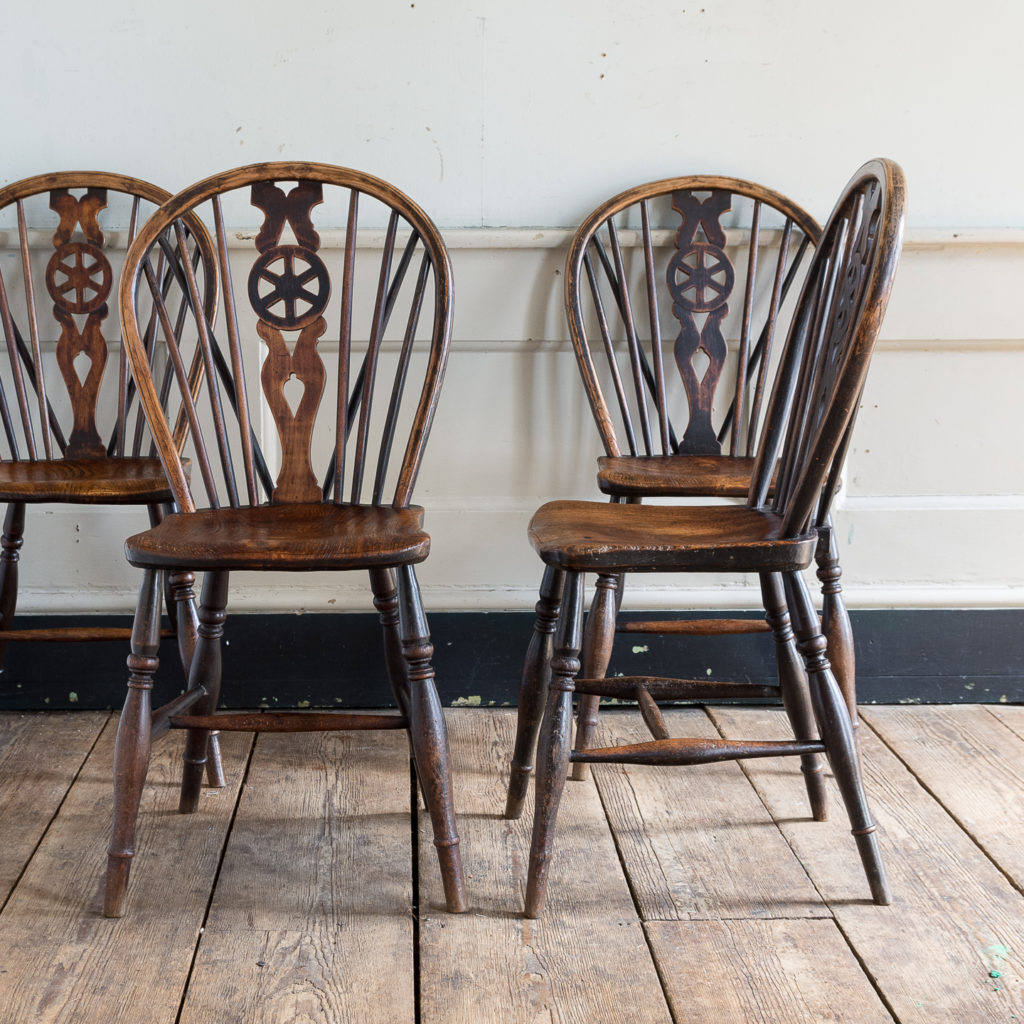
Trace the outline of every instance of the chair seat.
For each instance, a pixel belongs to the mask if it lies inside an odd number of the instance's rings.
[[[746,497],[755,460],[747,457],[676,455],[672,456],[603,456],[598,459],[598,484],[601,491],[612,496],[629,497],[662,496],[667,497]]]
[[[782,537],[782,518],[770,512],[739,506],[683,506],[624,505],[581,501],[553,501],[541,507],[530,522],[529,533],[531,542],[546,564],[575,571],[724,572],[796,571],[811,564],[817,535],[813,532],[794,538]]]
[[[21,501],[29,503],[59,502],[81,504],[148,504],[172,501],[172,496],[159,458],[84,458],[34,461],[14,461],[0,462],[0,501]]]
[[[429,551],[430,538],[421,528],[424,511],[419,505],[400,509],[370,505],[336,505],[327,503],[267,505],[234,509],[220,509],[168,515],[158,526],[127,539],[125,549],[128,561],[136,567],[244,570],[337,570],[406,565],[424,561]]]

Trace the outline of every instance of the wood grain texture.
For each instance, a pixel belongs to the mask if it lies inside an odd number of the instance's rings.
[[[764,806],[746,782],[741,769],[735,762],[676,768],[612,765],[594,766],[593,773],[643,920],[720,920],[734,918],[822,917],[829,913]],[[649,737],[637,713],[604,713],[596,741],[601,745],[638,743]],[[663,713],[670,734],[715,740],[721,738],[702,710],[674,710]],[[786,724],[782,721],[776,739],[786,735]]]
[[[39,715],[0,714],[0,819],[3,823],[3,841],[0,845],[0,904],[6,899],[40,840],[46,831],[109,715],[101,712]],[[40,771],[39,752],[46,750],[46,771]]]
[[[513,712],[475,713],[471,711],[447,714],[471,912],[463,916],[446,915],[427,822],[420,825],[420,864],[421,1019],[424,1024],[478,1024],[483,1021],[524,1022],[555,1020],[569,1024],[668,1024],[671,1018],[592,782],[567,784],[561,807],[550,897],[540,922],[520,919],[532,818],[530,806],[519,821],[503,820],[508,761],[515,725]]]
[[[159,459],[128,458],[112,460],[70,459],[33,462],[7,462],[0,464],[0,500],[17,500],[29,503],[148,504],[171,501],[171,493]]]
[[[862,727],[865,784],[878,821],[884,859],[890,871],[894,902],[890,907],[872,906],[864,896],[860,866],[841,817],[824,824],[804,821],[804,788],[795,765],[749,762],[744,768],[865,967],[902,1024],[957,1024],[1024,1019],[1021,954],[1024,949],[1024,898],[875,734]],[[779,728],[775,721],[782,713],[771,710],[719,708],[711,713],[726,735],[765,736]]]
[[[1024,825],[1024,740],[984,706],[893,706],[865,708],[864,717],[892,750],[999,867],[1024,889],[1024,847],[1021,843]]]
[[[140,859],[132,878],[133,914],[118,922],[101,916],[103,852],[108,839],[111,799],[110,767],[116,722],[109,722],[81,774],[0,917],[0,1004],[5,1022],[24,1024],[119,1022],[165,1024],[176,1016],[252,739],[242,733],[224,737],[223,750],[229,787],[205,790],[197,815],[176,815],[182,746],[168,740],[157,745],[143,798],[139,838]],[[167,894],[175,894],[174,906],[168,906]]]
[[[602,492],[611,495],[644,497],[656,495],[670,497],[693,496],[700,497],[717,496],[746,497],[754,464],[753,458],[723,455],[655,456],[598,457],[598,486]]]
[[[652,922],[645,927],[664,979],[675,1024],[709,1024],[713,1022],[808,1022],[836,1024],[892,1024],[892,1019],[833,921],[791,920],[734,921]]]
[[[336,734],[259,736],[184,1006],[180,1024],[219,1024],[232,1019],[254,1024],[362,1022],[414,1023],[413,947],[409,749],[406,737],[396,734]],[[427,869],[436,876],[436,858]]]
[[[814,553],[815,534],[785,536],[780,518],[772,513],[742,506],[678,506],[629,505],[563,500],[546,503],[534,514],[529,527],[530,542],[547,564],[584,571],[711,572],[736,571],[742,572],[781,571],[806,567]]]
[[[126,554],[131,563],[170,568],[185,564],[190,568],[327,570],[396,565],[405,561],[422,562],[429,552],[429,537],[421,528],[423,509],[417,505],[398,510],[387,506],[314,505],[302,504],[208,510],[168,516],[155,528],[127,539]]]

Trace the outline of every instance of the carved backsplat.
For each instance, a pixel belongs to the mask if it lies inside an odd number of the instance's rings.
[[[45,279],[47,290],[54,303],[53,315],[62,328],[56,347],[56,359],[71,400],[74,422],[65,454],[69,457],[104,457],[105,449],[95,423],[96,407],[108,352],[101,326],[108,314],[107,300],[111,291],[113,276],[111,266],[102,249],[104,237],[97,220],[98,214],[107,204],[106,188],[89,188],[83,197],[77,199],[65,188],[50,192],[50,206],[61,218],[53,239],[55,250],[46,268]],[[90,360],[87,373],[81,377],[75,366],[76,357],[83,354]],[[80,223],[85,241],[71,241]],[[75,319],[85,316],[84,326]]]
[[[672,194],[672,206],[683,218],[675,239],[676,251],[670,261],[667,272],[667,284],[673,300],[673,314],[682,327],[674,345],[675,359],[689,402],[689,423],[678,449],[682,454],[721,454],[721,446],[711,419],[716,389],[727,355],[727,346],[720,327],[728,312],[728,301],[736,277],[725,250],[726,236],[719,219],[732,206],[730,193],[713,191],[703,201],[690,191],[679,191]],[[703,373],[694,362],[700,352],[708,359]],[[703,316],[703,324],[698,326],[697,316]]]
[[[322,202],[322,184],[303,181],[287,193],[273,183],[255,183],[251,189],[251,203],[265,213],[265,220],[255,242],[260,253],[248,277],[249,300],[260,321],[256,330],[269,348],[260,380],[281,441],[282,463],[272,496],[273,503],[316,502],[322,498],[311,462],[311,439],[327,373],[316,347],[327,326],[321,315],[331,295],[328,270],[316,252],[321,241],[311,222],[311,209]],[[294,412],[284,394],[285,384],[294,377],[304,388]],[[281,331],[301,331],[291,354]],[[297,245],[279,245],[286,223],[290,226]]]

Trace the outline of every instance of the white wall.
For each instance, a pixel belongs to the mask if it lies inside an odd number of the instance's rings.
[[[568,228],[607,195],[645,179],[703,171],[737,174],[779,188],[822,219],[851,171],[868,156],[894,156],[907,172],[911,209],[908,243],[865,403],[838,516],[851,601],[858,606],[1024,605],[1024,474],[1021,384],[1024,379],[1024,143],[1019,127],[1024,85],[1018,49],[1024,34],[1024,4],[981,0],[965,10],[950,3],[694,2],[457,2],[289,3],[139,5],[93,3],[86,14],[64,0],[17,11],[0,75],[4,136],[3,181],[74,166],[122,170],[176,189],[219,169],[259,159],[316,159],[356,166],[390,179],[420,202],[446,232],[457,272],[456,338],[446,390],[417,498],[427,505],[435,549],[422,574],[431,608],[516,608],[531,605],[539,568],[523,537],[530,510],[549,496],[594,494],[590,469],[597,446],[577,382],[560,309],[560,276]],[[49,509],[30,515],[23,566],[23,610],[128,609],[134,601],[135,575],[120,561],[120,539],[139,524],[129,515]],[[316,576],[237,591],[252,609],[365,607],[361,581],[337,590]],[[642,604],[754,605],[757,599],[743,584],[713,591],[632,588]]]

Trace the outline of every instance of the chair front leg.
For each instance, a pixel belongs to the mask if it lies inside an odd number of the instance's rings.
[[[766,620],[772,630],[776,645],[777,672],[783,704],[796,740],[814,742],[818,737],[802,660],[797,650],[781,576],[776,573],[762,573],[760,580]],[[828,800],[823,769],[823,758],[818,754],[801,755],[801,767],[814,821],[828,821]]]
[[[112,833],[108,851],[104,906],[104,916],[119,917],[124,913],[127,887],[134,850],[137,816],[150,756],[151,738],[151,693],[154,675],[159,665],[158,654],[160,634],[160,572],[148,569],[144,575],[134,621],[128,665],[130,671],[127,698],[119,721],[114,752],[114,788]]]
[[[229,582],[229,572],[221,570],[207,572],[204,577],[201,606],[198,613],[197,639],[188,674],[188,690],[203,688],[206,694],[193,705],[195,715],[207,715],[215,712],[218,704],[222,670],[222,642]],[[180,813],[191,813],[197,809],[210,746],[211,730],[194,728],[187,730],[179,808]]]
[[[12,629],[17,601],[20,551],[23,545],[23,540],[25,517],[25,502],[10,502],[7,507],[0,545],[0,670],[2,667],[7,645],[2,642],[2,631]]]
[[[535,609],[536,617],[521,676],[517,708],[517,730],[510,770],[506,807],[504,817],[508,819],[518,819],[521,815],[530,776],[532,774],[539,730],[550,678],[553,634],[558,617],[562,596],[564,573],[552,567],[545,567],[537,603]]]
[[[437,849],[447,909],[454,913],[464,912],[467,908],[459,839],[456,827],[446,726],[435,686],[432,662],[433,650],[413,566],[400,566],[397,571],[402,652],[406,667],[405,674],[409,687],[408,729],[417,775],[432,822],[434,844]]]
[[[570,757],[570,738],[574,681],[580,670],[579,654],[581,645],[582,605],[582,575],[571,571],[566,574],[564,597],[556,634],[554,655],[551,661],[551,677],[538,745],[535,790],[535,813],[531,843],[524,914],[528,918],[537,918],[544,907],[555,824]]]
[[[827,644],[802,574],[790,573],[785,576],[786,596],[792,615],[799,650],[804,660],[810,685],[812,703],[823,743],[845,806],[874,901],[881,905],[890,904],[891,897],[879,848],[876,829],[866,801],[857,750],[846,704],[826,656]]]

